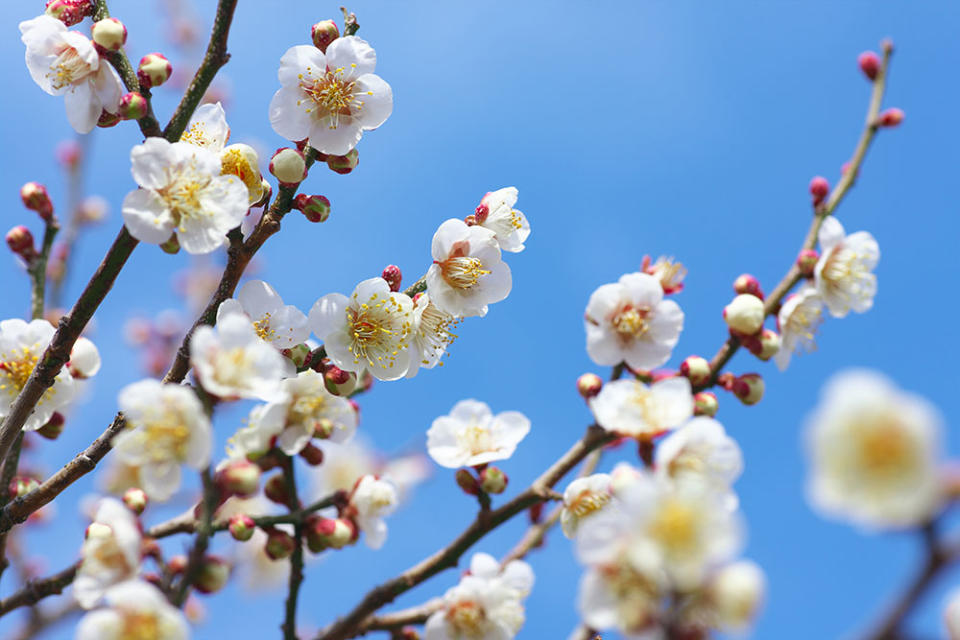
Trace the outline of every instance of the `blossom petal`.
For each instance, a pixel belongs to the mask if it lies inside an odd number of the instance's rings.
[[[164,202],[154,191],[146,189],[137,189],[129,193],[125,198],[122,205],[122,214],[126,227],[133,236],[141,241],[153,244],[160,244],[168,240],[174,229],[174,221]]]

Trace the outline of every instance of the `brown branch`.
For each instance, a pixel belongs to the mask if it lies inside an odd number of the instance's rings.
[[[477,517],[458,537],[445,547],[401,574],[373,588],[350,613],[338,620],[318,636],[318,640],[345,640],[356,635],[356,631],[371,614],[392,601],[398,596],[443,570],[456,566],[459,559],[465,552],[485,535],[514,516],[534,505],[549,499],[550,489],[593,450],[613,440],[615,436],[596,425],[592,425],[581,439],[525,490],[508,502],[496,509],[481,512]]]
[[[296,613],[300,587],[304,579],[304,568],[303,547],[304,525],[302,518],[298,518],[294,524],[294,537],[295,545],[290,558],[290,570],[288,578],[288,592],[285,604],[285,611],[284,620],[281,627],[285,640],[297,640],[296,629]],[[283,463],[283,471],[288,500],[288,508],[291,513],[299,512],[300,507],[294,472],[294,460],[288,456],[284,456]]]
[[[201,503],[200,519],[194,544],[188,556],[187,564],[179,583],[172,596],[171,603],[178,607],[182,607],[198,574],[207,550],[212,532],[212,520],[217,492],[212,479],[212,475],[209,466],[201,472],[203,495]]]
[[[814,216],[801,249],[812,249],[816,246],[819,230],[824,220],[834,212],[854,184],[866,155],[878,129],[878,117],[884,95],[890,60],[893,51],[892,44],[886,40],[883,44],[883,55],[880,67],[874,80],[864,128],[861,134],[852,157],[846,170],[823,204],[815,209]],[[765,314],[769,316],[778,313],[782,300],[802,279],[802,274],[794,261],[786,274],[766,298],[764,306]],[[740,342],[736,337],[730,336],[710,361],[711,377],[707,382],[695,388],[695,392],[714,386],[718,376],[740,346]]]
[[[59,594],[72,582],[79,567],[79,562],[65,569],[45,578],[28,581],[22,588],[6,598],[0,600],[0,616],[4,615],[17,608],[32,605],[49,596]]]
[[[374,631],[395,631],[407,626],[424,624],[431,615],[442,608],[444,602],[439,598],[435,598],[423,604],[395,612],[370,617],[359,625],[354,635],[362,635]]]

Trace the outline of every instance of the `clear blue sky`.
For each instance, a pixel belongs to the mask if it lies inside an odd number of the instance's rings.
[[[760,371],[767,377],[767,398],[748,409],[722,394],[719,417],[745,450],[746,470],[737,487],[749,526],[748,556],[759,562],[770,577],[769,601],[754,635],[782,640],[839,637],[861,628],[913,572],[920,556],[917,540],[904,534],[870,535],[816,518],[804,501],[800,427],[826,376],[847,365],[874,366],[941,406],[949,424],[960,421],[955,321],[958,152],[957,122],[960,6],[950,2],[906,3],[732,0],[725,2],[525,3],[366,2],[356,6],[361,32],[378,51],[378,73],[394,87],[395,114],[360,144],[360,168],[348,177],[316,170],[306,189],[329,196],[334,210],[327,223],[313,226],[294,213],[262,252],[261,275],[303,310],[326,292],[349,292],[355,283],[396,262],[412,282],[430,264],[429,241],[440,221],[469,214],[485,191],[514,184],[534,230],[523,254],[508,256],[514,275],[514,292],[484,319],[464,322],[447,365],[408,381],[380,385],[363,402],[363,430],[388,452],[417,449],[432,419],[464,397],[479,397],[498,410],[519,409],[531,418],[534,429],[505,467],[516,490],[564,450],[591,419],[573,385],[580,372],[596,370],[585,354],[581,315],[592,289],[637,268],[644,253],[674,255],[690,267],[686,290],[677,298],[688,318],[673,363],[694,352],[710,357],[726,333],[720,315],[736,275],[751,271],[768,291],[791,263],[810,219],[807,183],[817,173],[835,181],[860,131],[869,91],[855,57],[889,35],[897,45],[887,102],[908,114],[900,129],[882,133],[839,216],[849,231],[869,229],[880,243],[879,294],[873,312],[824,325],[818,353],[795,359],[786,375],[741,353],[730,364],[733,372]],[[358,545],[310,568],[299,613],[304,628],[322,625],[353,604],[371,584],[393,575],[451,539],[469,520],[475,506],[455,489],[450,472],[441,470],[391,521],[388,545],[378,553]],[[52,158],[54,144],[72,135],[60,99],[45,96],[28,76],[15,24],[43,9],[35,0],[8,7],[0,53],[4,98],[0,106],[0,210],[5,227],[34,220],[19,204],[17,188],[28,179],[47,182],[59,203],[65,191]],[[115,391],[138,375],[136,358],[118,336],[132,312],[154,313],[178,304],[169,281],[188,259],[141,245],[97,317],[94,335],[106,362],[87,402],[74,413],[61,440],[45,446],[46,471],[52,471],[101,432],[115,412]],[[279,59],[287,47],[308,42],[311,23],[337,14],[335,3],[240,3],[230,45],[228,117],[235,141],[253,141],[270,150],[283,145],[266,118]],[[73,299],[119,228],[119,203],[130,188],[128,150],[140,140],[134,124],[94,133],[90,189],[109,198],[110,221],[83,240],[69,294]],[[572,603],[579,572],[565,540],[556,536],[532,560],[538,578],[521,638],[563,638],[577,621]],[[196,638],[275,636],[282,609],[282,594],[246,596],[233,587],[207,601],[210,616]],[[74,558],[82,539],[76,502],[94,486],[86,480],[65,493],[55,525],[32,530],[28,546],[54,571]],[[188,64],[163,38],[160,2],[113,1],[111,10],[128,25],[130,58],[168,50],[175,67]],[[937,636],[944,594],[960,581],[956,572],[939,581],[909,625],[924,637]],[[27,284],[9,256],[2,258],[0,317],[26,312]],[[443,592],[458,576],[451,570],[401,599],[411,605]],[[506,551],[523,529],[517,522],[485,540],[478,548],[496,554]],[[177,96],[161,89],[155,107],[165,121]],[[235,413],[216,422],[221,439],[237,427]],[[198,3],[201,32],[210,24],[213,2]],[[953,452],[960,443],[954,431],[948,439]]]

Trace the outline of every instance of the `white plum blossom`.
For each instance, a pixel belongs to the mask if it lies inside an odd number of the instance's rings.
[[[424,292],[414,297],[413,326],[409,342],[410,362],[407,378],[413,378],[420,368],[432,369],[439,364],[442,366],[441,359],[447,348],[457,336],[450,330],[457,324],[458,319],[439,309],[430,299],[428,293]]]
[[[97,374],[101,367],[101,359],[98,349],[92,341],[84,337],[80,337],[73,345],[67,367],[70,373],[74,378],[81,379],[89,378]]]
[[[806,435],[811,465],[807,494],[813,506],[823,514],[870,528],[909,527],[919,525],[934,515],[941,503],[937,464],[939,453],[941,422],[938,411],[923,399],[897,389],[891,381],[874,371],[851,370],[836,375],[826,383],[820,404],[808,420]]]
[[[676,481],[703,481],[720,492],[727,491],[743,471],[743,459],[741,451],[736,442],[727,435],[721,423],[711,418],[701,416],[694,418],[673,432],[657,445],[655,455],[655,467],[658,474]],[[736,496],[730,493],[732,505],[736,507]]]
[[[200,401],[189,387],[147,379],[126,386],[119,394],[118,403],[126,421],[126,428],[114,437],[112,444],[119,458],[125,463],[139,468],[139,485],[151,499],[162,501],[167,499],[180,487],[181,463],[199,471],[209,464],[213,438],[211,425]]]
[[[112,498],[106,498],[99,502],[92,524],[88,527],[81,552],[81,563],[73,584],[73,594],[80,606],[88,610],[96,605],[110,586],[135,577],[140,566],[141,548],[141,534],[136,520],[131,511],[121,502]]]
[[[683,328],[684,315],[678,304],[672,300],[663,300],[664,294],[660,279],[645,273],[630,273],[622,276],[617,283],[604,284],[592,293],[585,314],[585,325],[588,354],[597,365],[612,366],[624,362],[634,370],[648,370],[661,366],[668,360]]]
[[[655,382],[649,386],[637,380],[618,380],[605,384],[598,395],[591,402],[591,408],[599,425],[609,431],[636,438],[649,438],[679,426],[693,415],[693,398],[689,380],[684,377],[672,377]]]
[[[512,288],[512,276],[509,266],[501,260],[501,250],[493,231],[477,225],[469,226],[461,220],[449,219],[440,225],[433,238],[431,247],[433,262],[426,274],[427,291],[432,301],[439,309],[457,317],[486,316],[489,304],[505,299]]]
[[[506,187],[486,194],[482,199],[474,215],[477,224],[493,232],[502,251],[517,252],[523,251],[525,242],[530,233],[530,225],[522,212],[513,208],[518,198],[518,190],[514,187]]]
[[[49,95],[64,95],[67,119],[77,133],[86,134],[93,130],[104,111],[114,114],[118,112],[124,88],[117,73],[110,64],[100,58],[92,42],[85,36],[75,31],[69,31],[61,21],[46,14],[20,23],[21,39],[26,46],[26,64],[33,80]]]
[[[427,433],[427,447],[429,455],[440,465],[449,468],[479,465],[509,458],[530,430],[530,420],[520,412],[508,411],[493,415],[488,405],[477,400],[469,399],[458,402],[448,415],[436,418]]]
[[[56,330],[48,321],[41,319],[26,322],[20,319],[0,320],[0,419],[5,417],[37,365]],[[24,423],[23,430],[37,430],[50,420],[53,414],[67,404],[75,394],[75,383],[65,367],[56,375],[53,385],[45,391]]]
[[[665,576],[658,567],[637,567],[626,554],[611,556],[604,561],[588,568],[580,583],[577,601],[578,609],[584,624],[598,630],[617,629],[632,640],[659,640],[663,638],[659,621],[661,605],[669,590]]]
[[[223,150],[230,135],[230,129],[227,123],[225,112],[220,102],[202,104],[195,110],[186,128],[179,140],[212,151],[218,154]]]
[[[77,640],[186,640],[190,637],[190,630],[184,614],[177,608],[171,605],[160,590],[147,582],[132,580],[115,585],[106,592],[106,607],[89,612],[79,621],[75,636]]]
[[[424,640],[510,640],[518,634],[525,620],[523,601],[531,591],[534,579],[533,571],[525,562],[513,560],[501,569],[500,565],[491,555],[476,552],[471,560],[469,572],[462,577],[458,585],[448,590],[443,597],[441,609],[430,616],[424,628]]]
[[[561,528],[566,537],[571,538],[575,535],[580,521],[598,512],[609,504],[613,499],[613,493],[611,487],[611,478],[609,474],[600,473],[577,479],[568,485],[563,495],[563,508],[561,512]]]
[[[741,528],[738,516],[704,483],[674,483],[659,477],[648,475],[617,494],[617,508],[603,510],[582,523],[577,534],[577,551],[581,561],[589,566],[606,565],[623,555],[636,571],[645,574],[661,570],[675,589],[686,590],[695,588],[710,570],[733,556],[741,545]]]
[[[878,244],[870,232],[860,231],[846,236],[842,224],[832,216],[828,216],[823,222],[819,232],[821,256],[814,270],[815,285],[832,316],[842,318],[851,310],[861,314],[872,307],[877,288],[876,275],[872,273],[880,257]]]
[[[373,549],[381,548],[387,537],[387,525],[383,519],[395,510],[398,500],[396,489],[391,482],[372,475],[366,475],[360,479],[350,498],[349,508],[355,515],[355,521],[359,529],[365,534],[364,538],[367,546]]]
[[[327,440],[320,441],[318,445],[324,452],[323,464],[311,468],[313,476],[313,494],[316,499],[324,498],[337,491],[350,491],[361,477],[368,475],[374,475],[392,483],[396,489],[399,502],[403,502],[413,488],[426,479],[431,472],[431,467],[423,454],[413,454],[387,459],[378,454],[361,438],[354,438],[344,443],[338,443]]]
[[[200,383],[207,392],[224,399],[255,398],[270,401],[280,397],[280,380],[287,370],[284,357],[275,349],[259,338],[247,317],[239,314],[227,314],[221,318],[216,327],[202,326],[196,330],[190,340],[190,359]]]
[[[261,280],[251,280],[244,284],[237,293],[235,298],[226,299],[219,307],[217,313],[217,321],[229,314],[243,314],[250,320],[254,329],[259,337],[279,349],[286,349],[305,342],[310,334],[307,316],[294,305],[284,305],[282,298],[269,284]]]
[[[278,400],[254,408],[250,415],[247,426],[239,430],[231,440],[233,454],[237,456],[241,454],[254,457],[269,450],[272,438],[277,437],[276,444],[287,455],[296,455],[315,437],[325,438],[338,443],[347,441],[353,436],[357,425],[357,413],[347,399],[331,394],[326,388],[323,375],[311,370],[306,370],[291,378],[283,380],[281,384],[282,397]]]
[[[186,142],[170,143],[160,137],[151,137],[131,150],[132,175],[140,188],[129,193],[124,199],[122,213],[127,230],[138,240],[154,244],[163,244],[175,233],[180,246],[190,254],[204,254],[214,251],[226,242],[226,233],[241,224],[248,210],[248,191],[243,182],[235,175],[221,175],[221,162],[218,154]]]
[[[366,370],[380,380],[395,380],[405,376],[410,366],[409,338],[413,328],[413,301],[405,294],[391,291],[385,280],[377,277],[359,282],[350,298],[340,293],[328,294],[315,303],[309,314],[310,328],[323,341],[328,356],[340,369],[357,373],[358,377]]]
[[[367,42],[355,36],[346,36],[335,39],[324,52],[314,46],[304,45],[291,47],[281,58],[278,76],[281,86],[270,103],[269,116],[272,127],[278,135],[293,141],[308,139],[308,145],[325,154],[345,155],[356,146],[365,130],[377,129],[392,113],[393,100],[391,87],[375,74],[376,52]]]
[[[785,371],[794,353],[810,352],[816,349],[815,335],[823,321],[823,300],[815,287],[807,285],[799,289],[796,293],[789,296],[783,304],[777,316],[777,322],[781,338],[781,346],[773,358],[779,370]]]

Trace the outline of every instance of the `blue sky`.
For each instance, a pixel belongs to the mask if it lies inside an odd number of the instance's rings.
[[[871,313],[824,324],[817,353],[796,359],[786,374],[743,353],[730,363],[733,372],[760,371],[768,381],[765,401],[748,409],[722,393],[720,418],[745,451],[746,470],[737,487],[750,532],[746,555],[765,567],[770,597],[754,635],[784,639],[844,637],[865,625],[912,573],[920,558],[919,542],[909,534],[870,535],[817,517],[805,503],[802,422],[829,374],[851,365],[877,368],[940,406],[949,425],[960,418],[951,402],[959,381],[952,281],[956,276],[958,134],[956,124],[959,6],[952,2],[644,2],[415,3],[366,2],[352,8],[379,58],[377,72],[394,87],[395,111],[385,125],[362,140],[358,170],[347,176],[316,170],[304,188],[330,197],[333,213],[322,226],[292,214],[262,252],[259,274],[303,310],[328,291],[346,292],[390,263],[399,264],[410,283],[428,267],[430,237],[444,218],[465,216],[487,190],[514,184],[534,230],[523,254],[509,256],[515,289],[483,319],[464,322],[447,365],[407,381],[379,385],[363,402],[362,430],[387,452],[422,449],[428,424],[464,397],[478,397],[499,410],[518,409],[530,416],[534,428],[505,468],[515,490],[528,482],[577,438],[591,417],[573,388],[579,373],[597,370],[584,351],[582,312],[592,289],[637,268],[644,254],[677,256],[691,270],[679,301],[688,318],[672,364],[689,354],[712,355],[726,333],[720,314],[736,275],[750,271],[769,291],[791,263],[809,223],[808,181],[819,173],[834,183],[860,132],[870,87],[857,69],[856,56],[889,35],[897,46],[886,104],[906,110],[902,127],[881,133],[852,192],[837,214],[849,231],[868,229],[880,243],[879,293]],[[310,568],[304,588],[300,619],[304,628],[321,626],[356,602],[370,585],[397,573],[452,538],[468,521],[475,506],[454,487],[451,472],[439,471],[392,520],[390,541],[380,553],[354,547]],[[18,187],[29,179],[46,182],[58,203],[65,194],[52,149],[71,134],[60,99],[44,95],[27,74],[15,24],[41,11],[42,2],[11,6],[0,49],[5,98],[0,105],[0,214],[5,225],[36,222],[19,204]],[[178,306],[170,278],[190,261],[139,246],[96,319],[93,336],[105,359],[103,370],[59,441],[43,445],[44,468],[51,472],[101,432],[114,413],[116,391],[139,375],[137,358],[118,338],[128,317]],[[239,3],[224,83],[233,140],[257,143],[265,152],[286,144],[269,127],[266,107],[277,88],[276,65],[287,47],[308,42],[311,23],[338,14],[335,3],[289,2],[274,15],[271,3]],[[73,300],[117,231],[121,199],[130,188],[128,149],[141,140],[135,125],[94,132],[89,188],[111,203],[111,219],[82,240],[68,294]],[[577,621],[572,603],[579,574],[566,541],[556,536],[531,559],[538,578],[521,638],[564,638]],[[232,587],[206,601],[209,620],[195,632],[200,639],[277,631],[283,594],[247,595]],[[52,571],[73,560],[81,542],[77,502],[95,486],[86,480],[65,493],[54,525],[32,530],[27,545]],[[169,52],[175,67],[191,71],[189,58],[166,43],[160,2],[113,1],[111,9],[129,28],[128,52],[134,60],[151,51]],[[922,637],[937,637],[943,597],[960,578],[956,571],[938,582],[909,624]],[[0,318],[27,312],[27,283],[8,256],[1,265]],[[483,541],[477,549],[503,554],[523,531],[519,521]],[[401,599],[415,605],[456,583],[451,570]],[[176,92],[160,89],[154,106],[163,121],[176,103]],[[237,426],[238,411],[215,423],[223,439]],[[197,7],[201,33],[210,23],[213,2]],[[947,450],[956,453],[960,440],[951,429]]]

